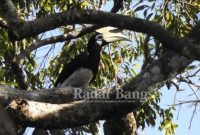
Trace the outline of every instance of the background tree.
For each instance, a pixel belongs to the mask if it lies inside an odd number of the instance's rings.
[[[170,134],[174,134],[177,125],[172,122],[173,116],[172,111],[176,107],[171,105],[168,109],[164,109],[159,105],[161,93],[157,90],[166,85],[169,89],[174,85],[177,89],[178,94],[182,89],[180,84],[185,83],[193,90],[191,94],[195,95],[193,99],[189,101],[176,102],[174,105],[181,105],[185,103],[193,103],[196,107],[199,101],[198,90],[199,70],[200,49],[199,44],[200,24],[198,18],[200,7],[199,1],[188,1],[168,0],[164,1],[148,0],[149,1],[114,0],[111,7],[107,4],[111,1],[101,0],[71,0],[67,1],[63,0],[48,0],[44,1],[30,0],[1,0],[0,12],[0,82],[5,85],[1,85],[0,97],[1,103],[7,109],[15,124],[19,135],[24,132],[25,127],[37,127],[33,134],[48,134],[47,131],[40,129],[49,129],[52,134],[62,134],[66,133],[73,134],[89,133],[98,134],[98,125],[95,123],[101,120],[105,120],[104,129],[104,134],[135,134],[137,127],[154,126],[156,122],[157,116],[161,118],[159,130],[164,130],[166,135]],[[112,89],[110,95],[116,94],[114,89],[121,88],[125,91],[134,92],[152,92],[144,102],[139,99],[134,102],[129,103],[124,100],[124,104],[107,102],[97,103],[88,102],[84,100],[74,101],[73,98],[74,87],[68,87],[61,89],[53,88],[53,84],[57,78],[59,72],[62,68],[64,62],[67,62],[86,48],[87,41],[95,29],[105,26],[112,26],[128,30],[124,33],[134,42],[116,43],[104,48],[101,59],[100,69],[95,83],[90,86],[102,92]],[[109,7],[110,12],[101,12]],[[66,129],[56,131],[53,129]],[[143,19],[136,18],[138,16],[142,17]]]

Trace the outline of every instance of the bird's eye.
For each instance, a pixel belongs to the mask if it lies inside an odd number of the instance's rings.
[[[103,39],[102,35],[98,35],[94,38],[97,40],[102,40]]]

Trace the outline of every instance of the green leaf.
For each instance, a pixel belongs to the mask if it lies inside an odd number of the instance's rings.
[[[164,15],[164,17],[166,21],[170,21],[172,17],[171,18],[171,13],[168,11],[166,11]]]
[[[85,7],[89,5],[89,2],[87,1],[85,1],[81,3],[81,7]]]
[[[136,12],[142,10],[150,6],[147,5],[143,5],[138,7],[133,11]]]
[[[153,13],[150,13],[146,18],[146,20],[148,20],[152,17]]]

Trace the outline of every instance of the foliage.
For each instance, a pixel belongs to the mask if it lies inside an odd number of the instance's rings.
[[[140,70],[140,68],[146,68],[154,60],[160,57],[165,49],[160,44],[160,42],[153,38],[143,34],[126,31],[125,33],[133,42],[115,43],[104,48],[103,49],[101,58],[100,69],[97,76],[96,82],[91,86],[101,88],[105,87],[111,87],[115,85],[120,86],[130,78],[136,76]],[[138,16],[161,25],[170,31],[181,37],[185,36],[198,19],[198,14],[200,11],[200,2],[197,0],[182,1],[172,0],[159,1],[153,0],[142,0],[138,1],[130,0],[125,0],[123,8],[119,13],[131,16]],[[27,54],[27,58],[23,64],[22,68],[27,80],[28,84],[35,90],[46,87],[52,87],[64,63],[69,61],[78,54],[86,49],[86,44],[91,34],[88,34],[80,38],[62,43],[50,45],[50,47],[43,47],[36,50],[30,54]],[[87,9],[94,9],[96,10],[110,7],[111,3],[109,0],[42,0],[13,0],[21,19],[26,20],[37,18],[50,14],[63,11]],[[15,56],[28,47],[34,42],[51,35],[55,31],[51,31],[40,35],[38,37],[28,38],[16,42],[15,46],[9,41],[7,32],[0,28],[0,82],[10,85],[14,87],[18,87],[18,85],[11,66]],[[174,134],[177,125],[172,122],[173,115],[171,111],[173,109],[171,108],[163,110],[159,105],[160,97],[160,93],[155,93],[136,113],[138,126],[154,126],[158,116],[162,119],[159,129],[164,130],[166,135]],[[67,34],[71,32],[77,32],[86,26],[84,25],[75,25],[73,26],[65,26],[57,29],[55,34]],[[78,130],[90,132],[90,129],[88,127]],[[144,65],[141,65],[142,61]],[[94,130],[92,131],[94,135]]]

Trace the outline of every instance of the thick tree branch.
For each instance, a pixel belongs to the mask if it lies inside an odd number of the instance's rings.
[[[11,120],[7,112],[3,109],[1,105],[0,106],[0,134],[3,135],[16,135],[16,133],[14,125]]]
[[[45,16],[45,17],[26,22],[20,27],[18,27],[14,29],[13,30],[12,36],[14,40],[19,40],[26,37],[38,35],[39,34],[46,31],[51,30],[64,25],[77,24],[81,24],[85,23],[90,24],[96,24],[102,26],[109,26],[118,27],[122,29],[126,29],[134,31],[139,32],[145,33],[156,38],[161,41],[162,44],[167,48],[171,49],[188,57],[193,59],[200,60],[200,46],[193,44],[189,40],[181,39],[174,35],[173,33],[166,30],[158,24],[141,19],[122,15],[112,13],[108,13],[100,11],[84,10],[80,10],[82,11],[71,11],[63,13],[59,13]]]
[[[77,101],[72,103],[55,105],[56,104],[50,104],[46,103],[36,102],[24,100],[14,100],[9,106],[9,110],[11,114],[16,114],[12,117],[18,121],[15,122],[17,122],[24,125],[25,126],[31,126],[39,128],[49,129],[53,129],[74,127],[91,123],[92,122],[102,119],[104,119],[117,115],[121,116],[131,111],[135,108],[137,104],[135,103],[116,103],[118,102],[110,103],[108,102],[96,103],[84,101]]]
[[[120,117],[115,117],[107,120],[104,124],[103,126],[104,128],[104,134],[107,135],[137,135],[136,131],[137,129],[137,127],[134,115],[132,114],[134,113],[130,113],[125,116],[118,118]]]
[[[21,65],[20,67],[16,61],[13,61],[11,67],[16,78],[16,80],[18,84],[20,89],[25,90],[27,90],[29,87],[25,79],[25,77],[22,70]]]
[[[199,44],[200,44],[200,21],[196,24],[197,25],[193,27],[191,31],[190,31],[186,37],[187,39],[188,37],[191,41],[192,39],[194,43],[195,42]]]
[[[16,9],[11,0],[1,0],[0,9],[0,14],[4,17],[7,22],[9,26],[15,25],[20,23],[20,20],[16,11]]]
[[[32,135],[49,135],[48,131],[47,130],[39,129],[35,128],[37,129],[34,130]]]
[[[37,126],[41,128],[67,128],[87,124],[101,119],[105,119],[118,113],[125,114],[134,110],[142,104],[137,102],[131,103],[121,103],[116,102],[112,103],[106,102],[99,102],[99,103],[83,101],[78,101],[66,104],[56,104],[42,103],[34,102],[26,100],[14,100],[10,105],[10,112],[15,114],[15,120],[22,124],[24,124],[27,126]],[[151,65],[150,65],[148,69],[143,71],[136,77],[122,87],[124,91],[144,93],[150,92],[152,90],[156,90],[163,86],[163,85],[167,79],[170,79],[178,74],[183,71],[183,69],[189,65],[192,61],[179,54],[173,52],[167,51],[161,58]],[[40,101],[47,101],[47,96],[44,94],[42,95],[34,93],[36,94],[32,98],[32,100],[40,98],[39,102]],[[4,101],[9,98],[4,91],[1,94],[0,99]],[[51,94],[48,99],[52,101],[54,97]],[[67,91],[69,87],[61,89],[64,91]],[[26,94],[22,95],[18,94],[18,98],[22,97]],[[112,93],[111,99],[116,96]],[[19,93],[16,90],[15,93]],[[144,96],[142,100],[145,100]],[[56,96],[56,90],[55,92],[54,92]]]
[[[172,77],[181,72],[191,61],[182,56],[176,54],[176,55],[172,52],[166,52],[165,55],[158,60],[150,66],[149,65],[149,69],[145,70],[144,70],[136,77],[131,80],[128,84],[124,85],[123,89],[126,91],[147,91],[149,87],[159,82],[165,81],[167,78]],[[62,103],[72,101],[74,96],[74,92],[76,88],[71,87],[61,88],[54,88],[46,90],[32,91],[25,91],[17,90],[7,86],[1,85],[0,86],[0,101],[1,99],[3,103],[6,103],[7,99],[12,100],[19,98],[43,102],[54,103]],[[88,89],[86,90],[82,90],[85,91],[93,91],[92,89]],[[170,75],[172,74],[173,76]]]
[[[11,33],[14,34],[12,30],[18,28],[16,27],[21,27],[21,20],[20,20],[15,7],[11,0],[1,0],[0,9],[0,13],[2,16],[6,21],[6,23],[2,19],[1,24],[1,26],[2,24],[5,29],[5,27],[12,31]],[[24,78],[22,69],[14,62],[13,62],[11,66],[11,68],[12,68],[15,75],[16,75],[16,79],[21,89],[27,89],[28,87],[26,83]]]
[[[74,91],[78,88],[70,87],[70,86],[63,88],[59,88],[45,89],[41,90],[29,91],[18,90],[8,86],[2,85],[0,85],[0,100],[3,105],[6,106],[13,100],[20,98],[21,99],[25,99],[33,101],[44,102],[57,104],[60,103],[65,103],[70,102],[74,100]],[[87,89],[87,91],[94,91],[91,89]],[[84,91],[86,91],[85,89]]]
[[[87,27],[83,29],[78,33],[73,33],[66,35],[66,34],[53,37],[42,40],[32,44],[31,46],[27,48],[18,55],[19,63],[21,66],[23,62],[25,57],[26,57],[26,54],[28,54],[34,50],[40,47],[44,46],[48,44],[51,44],[59,42],[63,42],[63,41],[75,39],[85,35],[86,34],[94,31],[95,29],[100,28],[100,26],[94,25],[90,27]],[[119,9],[123,7],[123,0],[115,0],[114,3],[113,7],[110,12],[117,13]]]
[[[34,50],[42,46],[49,44],[57,43],[58,42],[62,42],[68,40],[75,39],[80,37],[95,30],[96,29],[101,27],[98,26],[91,26],[93,27],[89,27],[84,29],[77,34],[78,33],[70,34],[66,35],[66,34],[53,37],[42,40],[32,44],[31,46],[27,48],[18,55],[18,56],[20,63],[22,63],[24,58],[25,58],[26,54],[28,54]],[[113,9],[112,7],[111,12],[115,13],[118,12],[119,9],[123,7],[123,0],[115,0],[114,2]]]

